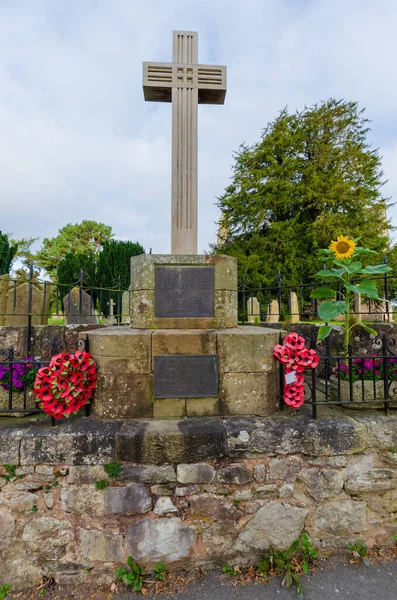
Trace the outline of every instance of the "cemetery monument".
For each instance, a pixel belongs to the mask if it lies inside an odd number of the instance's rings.
[[[172,209],[171,254],[159,255],[140,255],[131,257],[130,326],[88,332],[90,351],[98,366],[98,386],[94,394],[93,413],[104,418],[136,418],[141,417],[170,418],[224,415],[253,415],[266,416],[276,411],[278,399],[278,368],[273,356],[273,347],[278,341],[279,331],[254,326],[238,327],[237,259],[229,256],[197,254],[198,221],[197,172],[197,120],[198,104],[224,104],[226,90],[226,66],[198,65],[198,37],[196,32],[173,31],[173,63],[146,62],[143,66],[143,87],[145,99],[151,101],[172,102]]]

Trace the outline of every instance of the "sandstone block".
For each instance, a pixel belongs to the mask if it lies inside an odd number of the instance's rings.
[[[105,510],[110,513],[119,514],[142,514],[152,509],[152,502],[151,497],[146,490],[145,486],[140,484],[131,484],[124,487],[109,487],[104,490]]]
[[[220,402],[218,398],[211,397],[209,398],[186,398],[186,413],[188,417],[195,417],[216,416],[220,415]]]
[[[71,466],[67,478],[67,483],[72,484],[93,483],[98,480],[108,479],[108,476],[106,474],[102,465],[85,465],[83,466]]]
[[[277,370],[269,373],[265,372],[261,373],[226,373],[220,374],[220,386],[222,402],[224,414],[229,415],[250,415],[267,416],[273,413],[277,409],[278,401],[278,391],[279,387]]]
[[[153,510],[153,512],[159,516],[163,516],[169,513],[178,513],[178,508],[176,507],[168,496],[164,497],[160,497],[157,501]]]
[[[106,365],[110,365],[110,362],[103,361],[105,357],[116,359],[128,360],[131,372],[143,374],[151,372],[151,363],[150,359],[151,349],[151,340],[152,330],[136,329],[132,329],[128,327],[106,328],[88,332],[90,352],[103,367],[102,372],[107,373],[108,371]]]
[[[215,290],[215,328],[219,329],[230,328],[236,328],[238,325],[238,300],[236,291],[222,290]]]
[[[122,471],[118,477],[119,481],[128,481],[153,484],[157,483],[162,484],[176,481],[176,475],[175,468],[170,465],[157,466],[149,465],[123,465]]]
[[[257,486],[254,491],[256,497],[262,498],[266,498],[266,497],[278,495],[278,487],[274,484],[267,484],[265,485]]]
[[[41,424],[33,425],[24,434],[21,441],[21,458],[20,462],[22,465],[47,464],[57,465],[64,464],[73,465],[96,464],[103,464],[115,459],[116,434],[122,426],[122,422],[112,422],[100,421],[90,418],[70,420],[59,423],[56,428]]]
[[[16,465],[19,464],[19,449],[21,440],[24,432],[28,426],[15,425],[11,426],[4,423],[1,428],[0,435],[0,464],[12,464]]]
[[[215,469],[211,466],[204,463],[200,464],[181,464],[177,466],[177,479],[179,483],[189,484],[190,483],[210,483],[214,480],[215,476]]]
[[[160,399],[154,399],[153,408],[153,417],[157,419],[173,419],[183,417],[186,415],[186,400],[182,398],[164,398]]]
[[[44,492],[43,497],[46,507],[51,511],[54,505],[54,494],[51,492]]]
[[[204,417],[200,419],[185,419],[178,421],[140,421],[128,422],[124,424],[118,436],[118,459],[123,462],[139,462],[160,465],[171,463],[195,463],[202,460],[224,456],[226,436],[224,428],[219,420],[214,418],[208,419]]]
[[[88,530],[80,528],[77,528],[77,534],[79,542],[80,550],[83,560],[90,561],[98,561],[105,562],[122,561],[124,557],[122,542],[122,537],[114,533],[110,534],[100,530]]]
[[[397,473],[391,469],[376,469],[376,468],[369,471],[359,472],[356,473],[347,478],[345,482],[345,490],[350,494],[354,495],[366,492],[377,492],[397,488]]]
[[[301,461],[291,458],[283,459],[271,458],[269,464],[269,479],[274,480],[279,480],[285,482],[294,482],[296,479],[301,468]]]
[[[97,490],[92,486],[80,485],[61,489],[61,506],[62,510],[69,513],[84,514],[95,516],[102,516],[106,513],[104,496],[102,491]]]
[[[276,500],[272,500],[259,509],[251,520],[245,526],[237,539],[236,545],[236,549],[240,551],[258,550],[262,551],[272,547],[278,549],[285,550],[289,548],[293,541],[299,537],[302,531],[307,513],[305,509],[282,503]]]
[[[190,496],[196,494],[200,493],[200,487],[197,485],[189,485],[191,486],[184,487],[180,487],[175,489],[175,495],[178,497]]]
[[[193,496],[190,501],[191,517],[194,519],[202,519],[206,520],[223,522],[235,521],[243,514],[237,509],[232,500],[212,494],[203,494],[201,495]]]
[[[320,502],[327,498],[337,495],[342,490],[343,484],[343,477],[341,472],[333,469],[326,469],[322,470],[317,468],[304,468],[299,474],[299,480],[303,482],[306,485],[308,493],[318,502]]]
[[[261,464],[259,464],[254,466],[254,477],[256,481],[261,482],[265,481],[266,477],[266,469],[265,465]]]
[[[273,356],[273,349],[279,338],[279,331],[269,328],[241,326],[236,329],[229,329],[217,332],[219,360],[219,368],[220,372],[247,373],[255,372],[260,373],[277,370],[277,363]]]
[[[229,484],[233,484],[242,485],[247,483],[253,481],[253,476],[251,472],[245,467],[241,465],[237,464],[232,464],[219,470],[217,476],[218,480],[223,483]]]
[[[397,513],[397,489],[386,491],[386,492],[380,495],[370,496],[366,498],[367,505],[374,512]]]
[[[25,525],[22,535],[22,538],[28,551],[43,558],[54,560],[59,559],[66,553],[66,548],[70,538],[70,531],[71,525],[68,521],[64,521],[49,517],[41,517],[31,521]]]
[[[2,548],[7,548],[11,543],[15,528],[15,519],[9,511],[4,508],[0,508],[0,536]]]
[[[170,518],[154,520],[149,518],[143,518],[132,525],[127,532],[126,541],[128,553],[137,561],[147,562],[151,563],[158,562],[170,563],[187,557],[189,554],[197,538],[197,533],[194,528],[186,525],[178,518]]]
[[[35,468],[35,472],[41,475],[53,475],[54,471],[54,467],[49,465],[37,465]]]
[[[360,534],[367,529],[366,520],[366,506],[364,502],[360,502],[347,500],[340,500],[331,502],[324,506],[319,506],[316,510],[314,516],[314,521],[315,525],[319,530],[331,533],[337,535],[349,535]]]
[[[195,330],[187,329],[183,330],[173,329],[167,329],[166,331],[162,330],[154,330],[152,337],[152,369],[154,362],[154,357],[160,355],[180,354],[201,355],[208,355],[217,354],[217,340],[215,332],[203,329],[201,330]]]
[[[38,496],[34,494],[26,492],[11,491],[9,492],[2,492],[0,495],[0,506],[2,505],[21,512],[31,510],[32,506],[36,505],[38,500]]]
[[[151,487],[151,493],[158,496],[170,496],[174,495],[174,486],[169,486],[161,484],[157,484],[152,486]]]
[[[93,401],[93,414],[103,419],[121,419],[136,418],[152,416],[153,388],[153,375],[147,374],[102,375],[99,374],[97,380],[97,387],[94,392]]]

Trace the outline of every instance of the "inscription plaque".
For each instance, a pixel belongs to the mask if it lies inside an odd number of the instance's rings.
[[[156,356],[154,363],[154,394],[156,398],[167,398],[214,397],[218,396],[218,357],[214,355],[169,355],[165,356]]]
[[[214,269],[212,266],[200,267],[189,267],[157,266],[155,272],[155,317],[214,317]]]

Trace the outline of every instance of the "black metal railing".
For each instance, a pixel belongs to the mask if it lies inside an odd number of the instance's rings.
[[[275,283],[268,286],[254,286],[244,277],[239,281],[238,292],[238,319],[241,324],[252,323],[285,321],[293,317],[306,321],[318,319],[318,308],[320,301],[311,298],[311,292],[321,284],[322,280],[314,278],[311,283],[303,283],[293,284],[283,279],[278,271]],[[355,314],[364,320],[386,322],[392,320],[393,311],[397,311],[397,276],[386,273],[380,276],[370,278],[376,282],[381,296],[385,301],[379,302],[369,299],[355,300]],[[335,289],[337,299],[341,299],[341,282],[337,280],[331,283],[328,279],[327,284]],[[384,256],[383,262],[387,265],[387,260]]]
[[[388,414],[390,407],[397,406],[397,336],[385,334],[376,338],[372,344],[374,352],[370,355],[356,355],[350,348],[348,355],[340,354],[331,354],[328,340],[317,346],[313,341],[307,340],[307,346],[315,349],[321,358],[317,367],[312,370],[308,368],[305,372],[305,404],[311,406],[312,417],[316,419],[318,409],[325,406],[339,406],[352,409],[381,408]],[[284,410],[285,404],[283,396],[284,392],[285,370],[280,364],[280,410]]]

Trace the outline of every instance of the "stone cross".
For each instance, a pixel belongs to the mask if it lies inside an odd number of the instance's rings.
[[[161,63],[143,62],[143,82],[144,96],[146,101],[172,102],[172,207],[171,254],[198,254],[197,229],[198,181],[197,175],[198,139],[198,104],[223,104],[226,92],[226,67],[198,64],[198,36],[197,32],[173,31],[173,63]]]

